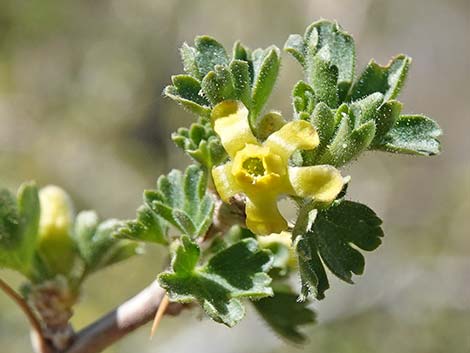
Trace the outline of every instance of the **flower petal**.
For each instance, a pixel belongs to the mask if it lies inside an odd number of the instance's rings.
[[[224,202],[228,203],[230,198],[241,191],[238,184],[231,173],[233,162],[228,162],[224,164],[213,168],[212,171],[212,176],[214,183],[214,185],[221,198]]]
[[[316,165],[318,166],[298,167],[289,167],[288,172],[290,181],[293,189],[296,195],[302,197],[310,197],[318,201],[328,203],[333,201],[343,188],[344,182],[343,178],[337,169],[329,165]]]
[[[263,145],[269,147],[273,153],[280,155],[283,159],[287,161],[294,151],[298,149],[312,149],[319,145],[319,138],[317,133],[313,126],[309,122],[302,120],[298,120],[287,123],[279,130],[270,135]]]
[[[231,158],[233,158],[236,152],[244,148],[246,144],[258,144],[257,140],[253,134],[249,125],[248,118],[249,113],[246,107],[239,101],[227,100],[216,105],[213,109],[211,116],[215,132],[218,134],[225,149]]]
[[[272,233],[279,233],[287,229],[287,223],[280,213],[277,206],[277,198],[272,195],[264,197],[251,198],[247,197],[246,206],[246,226],[254,233],[258,235],[268,235]]]

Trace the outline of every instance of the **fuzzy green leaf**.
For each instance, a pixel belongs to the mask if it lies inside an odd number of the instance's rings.
[[[168,234],[168,223],[152,211],[148,205],[142,205],[137,210],[137,219],[124,222],[118,229],[114,235],[118,238],[157,243],[164,245],[168,244],[167,236]]]
[[[317,101],[326,103],[331,108],[336,108],[338,104],[338,88],[337,84],[338,78],[338,68],[332,64],[331,57],[331,53],[329,47],[325,45],[311,60],[311,62],[308,66],[307,76],[314,90]]]
[[[250,70],[248,62],[239,60],[233,60],[230,64],[229,68],[232,76],[234,91],[235,89],[234,96],[235,98],[243,102],[244,105],[249,109],[251,105],[251,83]]]
[[[306,298],[308,294],[313,293],[317,299],[323,299],[325,291],[329,286],[323,263],[327,266],[330,271],[339,278],[352,284],[352,274],[360,275],[364,272],[365,261],[363,256],[355,247],[368,251],[372,251],[380,245],[383,234],[381,227],[381,221],[373,211],[365,205],[350,201],[342,201],[325,210],[319,211],[311,228],[305,235],[301,235],[297,241],[296,247],[299,258],[299,267],[302,283],[302,293],[301,298]]]
[[[216,65],[222,65],[220,66],[228,65],[229,59],[225,50],[223,46],[217,41],[213,38],[209,36],[198,36],[195,40],[195,47],[196,51],[195,58],[196,64],[198,68],[200,77],[205,77],[210,71],[214,71]]]
[[[375,121],[379,113],[379,110],[383,102],[383,94],[376,92],[360,100],[354,102],[350,104],[350,110],[355,128],[371,120]]]
[[[308,27],[304,36],[304,40],[306,44],[306,68],[314,62],[313,58],[319,52],[328,48],[330,65],[337,67],[337,81],[336,83],[339,102],[342,102],[345,98],[354,78],[355,62],[355,46],[353,38],[340,27],[337,23],[325,20],[321,20],[314,23]],[[315,81],[321,81],[318,77]],[[313,86],[317,92],[315,85]]]
[[[172,261],[171,270],[160,274],[158,280],[161,286],[167,290],[171,301],[186,302],[197,301],[211,318],[232,328],[243,318],[245,311],[244,307],[239,298],[260,298],[272,295],[272,290],[269,286],[271,280],[267,274],[271,264],[271,258],[270,254],[259,249],[255,239],[245,239],[221,251],[214,256],[205,264],[197,266],[200,259],[200,250],[196,243],[192,242],[188,236],[181,237],[182,244],[177,248]]]
[[[196,50],[195,48],[190,46],[186,43],[183,43],[182,47],[180,49],[180,53],[183,64],[184,71],[189,75],[190,75],[197,79],[202,79],[201,75],[200,75],[196,60]]]
[[[376,133],[373,141],[371,145],[373,149],[373,147],[380,144],[384,137],[390,130],[398,119],[400,115],[403,105],[398,101],[394,100],[390,100],[382,104],[382,105],[379,109],[378,113],[374,119],[376,127]]]
[[[288,38],[284,46],[284,50],[290,54],[303,66],[305,65],[305,43],[304,39],[301,35],[297,34],[291,34]]]
[[[233,57],[233,60],[239,60],[247,62],[250,61],[251,53],[249,49],[243,45],[240,41],[236,41],[234,44],[232,53]]]
[[[389,64],[385,66],[380,66],[372,60],[361,74],[355,83],[351,91],[350,100],[357,100],[376,92],[381,92],[384,96],[384,102],[396,98],[400,92],[405,82],[409,67],[411,63],[411,58],[402,54],[393,58]]]
[[[17,199],[7,190],[0,190],[0,267],[6,267],[20,272],[28,276],[36,247],[36,243],[38,232],[40,210],[37,186],[33,183],[23,183],[19,189]]]
[[[390,152],[429,156],[440,154],[440,143],[437,138],[442,134],[442,131],[437,123],[428,117],[421,115],[401,115],[393,127],[378,145],[374,146],[374,148]]]
[[[352,160],[356,159],[359,155],[367,149],[373,140],[376,132],[375,122],[370,120],[357,127],[354,128],[354,116],[351,112],[341,111],[342,119],[334,137],[332,141],[318,161],[319,164],[330,164],[338,167],[344,165]]]
[[[203,79],[201,85],[204,95],[210,102],[213,106],[225,100],[231,99],[235,99],[235,90],[234,85],[230,71],[225,67],[218,65],[214,69],[214,71],[210,71]]]
[[[209,170],[214,166],[222,163],[227,157],[227,155],[218,137],[213,130],[210,124],[201,122],[192,124],[189,129],[185,128],[181,128],[172,134],[172,139],[178,147],[182,148],[186,153],[196,161],[204,166]]]
[[[336,125],[335,118],[330,108],[329,108],[325,103],[321,102],[316,105],[311,117],[311,122],[319,134],[320,142],[319,146],[315,149],[322,150],[328,144],[331,138],[334,133]]]
[[[274,296],[254,301],[253,304],[257,311],[266,322],[277,334],[286,339],[295,343],[301,343],[305,342],[306,338],[304,334],[300,332],[299,327],[315,323],[316,319],[316,313],[307,306],[311,303],[307,301],[301,302],[297,302],[297,295],[289,286],[279,286],[274,289]]]
[[[294,113],[298,119],[300,113],[303,112],[307,113],[309,116],[313,111],[315,107],[316,101],[315,97],[315,93],[312,87],[308,84],[303,81],[298,81],[293,89],[292,95],[293,101]]]
[[[319,135],[320,143],[316,148],[312,150],[302,151],[303,161],[303,165],[314,165],[316,160],[324,153],[331,139],[334,134],[336,127],[336,121],[335,116],[330,108],[325,104],[326,103],[321,102],[316,105],[314,110],[311,116],[309,116],[309,120],[315,128]]]
[[[0,265],[3,267],[11,267],[15,268],[15,265],[19,266],[21,264],[17,262],[16,256],[10,255],[10,251],[18,247],[18,243],[20,243],[19,230],[20,219],[16,201],[13,195],[7,189],[2,189],[0,192]]]
[[[277,78],[280,66],[280,52],[278,48],[274,46],[272,46],[264,50],[258,49],[253,52],[253,58],[254,76],[252,92],[252,102],[250,114],[251,122],[253,126],[256,125],[256,119],[266,103],[271,93]]]
[[[214,203],[210,195],[206,192],[207,180],[207,174],[202,168],[192,165],[187,168],[184,174],[177,170],[173,170],[166,176],[161,176],[157,182],[157,190],[149,190],[145,191],[144,195],[146,203],[155,214],[164,219],[185,234],[195,237],[202,235],[206,232],[212,221],[212,214],[214,207]]]
[[[233,61],[237,61],[237,60],[246,62],[248,65],[249,74],[250,80],[250,86],[252,85],[254,77],[254,70],[252,57],[252,53],[250,49],[242,44],[240,41],[236,41],[234,45],[233,50]]]
[[[210,111],[209,102],[201,94],[200,96],[201,85],[199,81],[191,76],[185,75],[177,75],[172,77],[173,86],[167,86],[164,91],[164,95],[165,95],[175,101],[189,111],[197,115],[204,116],[210,116]]]
[[[75,223],[74,239],[81,257],[85,264],[85,273],[89,274],[103,268],[124,260],[139,253],[138,244],[132,241],[117,239],[114,235],[122,226],[120,221],[112,219],[100,223],[97,214],[93,211],[83,211],[78,214]]]

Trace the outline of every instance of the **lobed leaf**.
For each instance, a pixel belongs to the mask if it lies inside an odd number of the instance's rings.
[[[204,95],[210,102],[212,106],[216,105],[222,101],[235,98],[235,90],[231,72],[227,68],[223,66],[217,65],[214,69],[214,71],[210,71],[203,79],[201,85]]]
[[[222,65],[220,66],[228,65],[229,59],[226,52],[224,47],[217,41],[213,38],[209,36],[198,36],[195,40],[195,50],[196,48],[195,60],[197,67],[199,71],[199,76],[201,79],[206,76],[209,72],[214,70],[217,65]]]
[[[74,235],[74,240],[80,255],[85,264],[85,272],[87,275],[98,270],[124,260],[139,253],[138,244],[131,241],[119,239],[114,236],[122,226],[121,222],[117,220],[111,219],[100,223],[98,216],[94,211],[83,211],[78,214],[75,222]]]
[[[137,219],[125,222],[119,227],[114,236],[121,239],[127,239],[139,241],[151,242],[166,245],[168,244],[167,233],[168,235],[168,226],[166,221],[153,212],[147,204],[140,206],[137,210]]]
[[[209,170],[214,166],[222,163],[227,157],[227,155],[217,136],[209,123],[203,123],[201,122],[192,124],[189,129],[181,128],[172,134],[172,139],[178,147],[182,148],[189,156]]]
[[[440,154],[440,143],[437,138],[442,134],[442,131],[437,123],[428,117],[421,115],[401,115],[391,129],[374,148],[377,149],[395,153],[400,153],[429,156]]]
[[[304,36],[306,51],[306,62],[307,68],[312,62],[313,56],[327,47],[329,52],[329,60],[331,65],[337,68],[337,81],[336,83],[339,102],[344,101],[354,78],[355,62],[355,45],[352,36],[347,33],[335,22],[325,20],[321,20],[314,23],[308,27]]]
[[[145,190],[144,195],[144,205],[139,208],[137,219],[126,222],[117,229],[115,236],[122,238],[168,244],[168,224],[172,225],[185,234],[195,237],[205,234],[211,223],[214,204],[212,197],[207,192],[207,172],[199,166],[191,165],[186,170],[184,174],[177,170],[172,170],[168,175],[160,177],[157,182],[157,188],[153,190]]]
[[[172,86],[167,86],[164,90],[163,94],[168,97],[175,101],[182,106],[187,110],[199,116],[210,116],[210,107],[208,107],[209,103],[203,97],[199,97],[200,83],[196,80],[190,76],[179,75],[173,77],[174,81],[179,85],[179,88],[174,85]],[[184,89],[181,88],[181,84],[184,80],[187,84]]]
[[[267,274],[272,261],[270,254],[259,249],[255,239],[245,239],[232,245],[216,254],[205,264],[201,266],[196,266],[200,260],[200,250],[197,244],[190,240],[189,236],[181,236],[181,243],[178,247],[172,260],[171,270],[160,274],[158,280],[161,286],[167,290],[170,300],[181,302],[197,301],[211,318],[228,326],[232,327],[243,318],[245,310],[239,298],[259,298],[272,295],[272,290],[269,286],[271,280]]]
[[[293,89],[292,95],[293,101],[294,113],[298,119],[300,113],[305,112],[309,117],[313,111],[315,107],[316,103],[315,93],[313,89],[310,85],[303,81],[298,81]]]
[[[317,164],[330,164],[338,167],[344,165],[357,157],[370,146],[374,138],[376,130],[375,123],[372,119],[356,127],[355,127],[355,117],[353,113],[347,109],[347,105],[343,105],[338,111],[341,117],[341,121],[334,137],[331,142],[327,147],[322,155],[318,157]]]
[[[186,43],[183,43],[182,47],[180,49],[180,53],[183,64],[184,71],[189,75],[190,75],[199,80],[203,79],[202,78],[199,71],[196,60],[196,50],[195,48],[190,46]]]
[[[284,46],[284,50],[290,54],[303,66],[305,66],[305,43],[304,39],[301,35],[297,34],[291,34],[288,38]]]
[[[381,92],[384,96],[384,102],[396,98],[400,92],[405,82],[409,67],[411,63],[411,58],[402,54],[393,58],[387,66],[380,66],[372,60],[358,78],[351,90],[349,97],[351,101],[357,100],[376,92]]]
[[[300,332],[300,327],[315,323],[316,319],[316,313],[307,306],[311,303],[307,301],[301,302],[297,302],[297,295],[289,286],[279,286],[274,289],[274,296],[261,299],[253,302],[254,307],[261,316],[272,329],[283,338],[295,343],[302,343],[306,341],[306,336]]]
[[[317,299],[324,299],[324,293],[329,287],[328,279],[323,264],[324,263],[333,274],[348,283],[352,283],[352,274],[361,275],[365,265],[364,257],[355,247],[368,251],[372,251],[380,245],[383,234],[381,227],[382,222],[372,210],[363,204],[350,201],[342,201],[325,210],[319,211],[311,228],[305,235],[301,235],[296,242],[296,248],[299,259],[299,269],[302,285],[301,299],[305,299],[310,294],[314,294]]]

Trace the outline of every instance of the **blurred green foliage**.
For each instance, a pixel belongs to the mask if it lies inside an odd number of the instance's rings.
[[[409,157],[371,156],[362,160],[360,169],[354,164],[347,169],[356,179],[350,194],[372,206],[386,221],[384,228],[388,236],[383,247],[368,260],[370,272],[352,288],[334,281],[335,295],[326,299],[319,311],[318,324],[308,334],[312,346],[293,348],[275,339],[254,316],[230,332],[207,321],[199,323],[193,315],[164,321],[154,343],[148,343],[146,328],[125,339],[108,352],[166,352],[260,352],[259,339],[269,342],[262,352],[297,352],[374,353],[411,352],[415,353],[468,352],[470,323],[469,268],[470,156],[467,79],[469,75],[470,48],[467,40],[470,6],[467,0],[441,1],[437,0],[283,1],[273,0],[221,2],[213,0],[191,1],[136,0],[72,1],[45,0],[2,0],[0,6],[0,184],[13,190],[24,180],[35,179],[39,185],[57,184],[70,191],[78,210],[96,208],[103,217],[132,218],[140,200],[141,191],[154,185],[156,177],[188,162],[169,138],[171,132],[188,125],[187,114],[163,99],[161,93],[172,73],[180,72],[178,46],[201,32],[217,36],[226,46],[238,39],[252,47],[263,47],[273,42],[282,47],[286,33],[297,33],[318,17],[335,18],[354,35],[359,47],[358,67],[364,67],[371,56],[382,65],[397,52],[402,51],[413,57],[413,67],[402,97],[409,113],[425,112],[439,121],[444,129],[445,154],[430,161]],[[154,248],[148,254],[104,271],[89,280],[84,296],[74,318],[75,326],[81,327],[148,284],[167,260]],[[30,350],[26,319],[4,296],[0,295],[0,342],[5,352],[21,352]],[[302,76],[294,60],[284,54],[282,73],[268,106],[290,113],[290,98],[285,94]],[[20,279],[8,271],[1,275],[14,284]]]

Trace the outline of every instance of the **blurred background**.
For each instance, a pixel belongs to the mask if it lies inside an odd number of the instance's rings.
[[[406,87],[400,98],[405,112],[425,114],[437,120],[444,130],[442,156],[428,158],[369,153],[344,171],[353,177],[349,197],[370,205],[384,220],[385,237],[383,246],[367,257],[366,273],[352,286],[334,280],[325,300],[317,304],[319,324],[308,328],[309,343],[303,347],[292,346],[275,337],[253,311],[232,331],[199,316],[194,311],[175,318],[165,318],[153,342],[148,341],[149,327],[142,328],[107,351],[111,353],[137,352],[272,353],[290,352],[337,353],[468,353],[470,348],[470,117],[468,112],[470,69],[470,2],[466,0],[306,0],[302,1],[138,0],[67,1],[61,0],[0,0],[0,185],[15,190],[22,181],[34,179],[42,186],[50,183],[60,185],[70,192],[78,210],[94,208],[104,217],[131,218],[141,201],[142,190],[152,187],[157,177],[173,168],[183,168],[189,161],[172,143],[168,135],[178,127],[189,125],[193,118],[160,94],[172,75],[182,72],[178,49],[184,41],[191,42],[197,34],[212,34],[230,50],[233,42],[239,38],[250,47],[282,46],[290,33],[302,33],[307,25],[321,17],[337,20],[356,40],[358,70],[362,69],[372,57],[384,65],[393,55],[403,52],[414,58]],[[101,272],[89,280],[73,320],[77,329],[88,323],[147,285],[161,269],[164,258],[159,249],[149,247],[146,254]],[[0,293],[0,342],[3,352],[27,352],[31,351],[26,320],[4,295]],[[284,55],[281,76],[269,105],[270,109],[280,109],[287,117],[291,114],[290,89],[301,76],[301,70],[291,57]],[[21,278],[3,270],[0,275],[13,284],[20,284]]]

